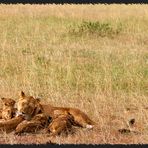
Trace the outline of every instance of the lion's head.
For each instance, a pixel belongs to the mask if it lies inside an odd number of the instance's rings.
[[[39,107],[39,101],[40,103],[39,99],[37,99],[32,96],[26,96],[24,92],[22,91],[21,90],[21,95],[18,101],[17,108],[18,108],[18,112],[19,116],[20,114],[24,115],[27,120],[29,120],[35,115],[38,113],[39,113],[40,108]]]
[[[1,98],[3,104],[3,108],[8,107],[14,107],[15,103],[16,103],[15,100],[14,100],[10,98]]]
[[[1,116],[2,114],[2,119],[8,120],[9,119],[13,118],[15,115],[15,107],[14,109],[15,101],[13,99],[9,98],[1,98],[3,105],[2,111]]]

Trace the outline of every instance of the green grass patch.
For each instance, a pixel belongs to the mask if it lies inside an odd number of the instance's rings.
[[[110,22],[102,22],[98,21],[94,22],[90,21],[83,21],[81,24],[75,25],[70,26],[69,31],[70,34],[75,35],[81,36],[88,35],[94,35],[102,37],[115,37],[113,36],[117,35],[122,32],[123,28],[123,25],[120,23],[119,23],[115,25],[114,25]]]

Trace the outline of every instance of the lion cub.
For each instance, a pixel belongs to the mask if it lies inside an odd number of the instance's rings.
[[[53,136],[58,135],[62,133],[68,134],[69,131],[70,133],[73,124],[74,122],[74,117],[72,115],[68,114],[60,114],[59,116],[55,116],[52,120],[52,121],[47,128],[47,132],[50,132],[50,135]]]
[[[48,118],[43,114],[37,114],[37,115],[33,117],[30,121],[25,120],[18,125],[15,130],[15,134],[19,134],[18,135],[22,133],[29,132],[31,133],[32,131],[33,133],[38,131],[38,130],[42,129],[47,126],[48,122]]]
[[[1,113],[2,119],[7,120],[8,120],[14,117],[17,109],[15,108],[14,107],[15,103],[16,103],[13,99],[9,98],[1,98],[1,99],[3,103],[2,112]]]

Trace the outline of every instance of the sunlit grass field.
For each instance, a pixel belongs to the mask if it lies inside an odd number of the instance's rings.
[[[82,110],[90,116],[95,121],[99,124],[99,131],[86,131],[80,130],[74,138],[71,136],[66,140],[61,137],[53,140],[63,143],[147,143],[148,139],[147,132],[148,134],[148,116],[147,112],[144,108],[148,106],[148,5],[118,5],[114,4],[110,5],[67,5],[1,5],[0,6],[0,93],[0,97],[10,97],[18,100],[21,89],[28,94],[36,97],[40,97],[43,102],[49,102],[56,106],[76,107]],[[132,118],[135,118],[137,126],[135,128],[140,134],[136,135],[134,134],[122,135],[117,132],[118,128],[127,121]],[[15,143],[15,140],[5,138],[7,143]],[[126,110],[128,108],[133,109],[132,113]]]

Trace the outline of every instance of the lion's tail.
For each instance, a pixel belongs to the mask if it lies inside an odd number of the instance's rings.
[[[97,125],[97,123],[92,120],[88,117],[86,121],[87,125],[86,123],[86,128],[89,128],[90,129]]]

